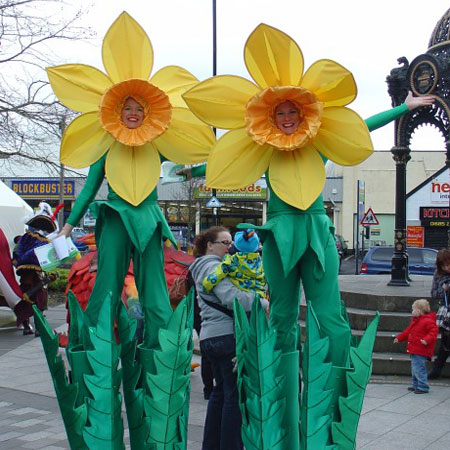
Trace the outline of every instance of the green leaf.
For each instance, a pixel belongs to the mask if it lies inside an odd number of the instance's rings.
[[[306,330],[306,340],[304,346],[302,369],[303,381],[303,388],[300,417],[301,449],[331,449],[335,447],[328,445],[330,440],[331,415],[329,411],[332,398],[332,390],[326,388],[331,371],[331,363],[326,362],[329,349],[329,341],[328,337],[322,338],[320,335],[320,327],[310,302],[307,305]]]
[[[372,371],[372,353],[379,320],[379,312],[367,328],[357,348],[350,348],[350,358],[353,370],[346,373],[347,388],[348,396],[339,398],[339,409],[341,420],[332,424],[332,433],[333,441],[341,450],[353,450],[355,447],[356,435],[366,387]]]
[[[38,329],[52,378],[61,413],[69,442],[71,448],[83,450],[89,448],[84,441],[82,435],[82,431],[87,419],[87,410],[85,405],[76,406],[78,392],[78,388],[76,384],[69,384],[64,363],[59,353],[59,338],[54,333],[39,309],[35,306],[33,306],[36,327]]]
[[[122,303],[119,308],[119,312],[117,320],[119,334],[119,338],[121,345],[121,361],[123,377],[123,388],[129,431],[131,448],[150,450],[153,446],[146,444],[150,430],[150,418],[146,417],[144,413],[144,399],[145,393],[143,388],[139,383],[142,371],[141,365],[136,359],[137,342],[134,338],[136,331],[136,327],[137,323],[135,319],[130,319],[126,310]]]
[[[282,426],[286,400],[282,397],[284,378],[276,376],[282,352],[275,350],[276,338],[276,331],[269,327],[265,314],[258,299],[253,302],[250,328],[242,306],[235,300],[234,304],[237,340],[237,355],[240,392],[244,392],[246,397],[240,399],[243,416],[242,439],[247,450],[280,450],[284,448],[285,431]]]
[[[115,450],[125,449],[123,442],[123,423],[121,415],[121,396],[119,392],[121,381],[121,370],[117,370],[120,351],[120,346],[116,344],[113,323],[113,313],[111,305],[111,294],[107,294],[99,314],[96,327],[89,328],[91,344],[93,348],[85,352],[93,373],[84,375],[84,380],[92,398],[86,398],[89,425],[84,428],[83,435],[85,441],[90,449]]]
[[[145,396],[144,405],[146,414],[151,420],[149,443],[154,444],[156,449],[170,449],[175,448],[185,440],[187,419],[186,414],[186,403],[189,399],[190,363],[192,356],[192,306],[193,296],[192,292],[180,302],[173,314],[166,329],[159,330],[159,349],[141,349],[144,354],[143,363],[148,391]]]

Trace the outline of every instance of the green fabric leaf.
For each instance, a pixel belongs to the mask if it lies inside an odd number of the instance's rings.
[[[64,363],[59,353],[59,340],[58,336],[54,334],[51,328],[41,312],[36,306],[33,306],[34,315],[36,327],[38,329],[52,378],[61,413],[69,442],[71,448],[83,450],[89,448],[84,441],[82,435],[82,431],[87,419],[87,410],[85,405],[76,406],[78,390],[77,384],[69,384]]]
[[[155,444],[156,449],[166,450],[180,448],[185,439],[187,418],[182,418],[186,411],[186,404],[188,398],[190,375],[190,363],[192,356],[192,307],[188,304],[193,302],[192,292],[180,302],[173,314],[166,329],[159,330],[159,349],[141,349],[144,358],[142,359],[148,391],[145,396],[144,404],[146,416],[151,417],[149,444]]]
[[[144,390],[139,384],[142,371],[141,364],[136,359],[137,342],[134,338],[136,330],[137,322],[135,319],[130,319],[126,310],[122,303],[119,307],[119,313],[117,319],[119,338],[121,345],[121,361],[123,377],[123,390],[127,415],[131,448],[141,450],[150,450],[153,446],[146,444],[150,430],[150,418],[144,416]]]
[[[353,370],[346,373],[347,388],[348,396],[339,398],[339,410],[341,418],[340,422],[333,422],[332,427],[332,435],[333,441],[341,450],[353,450],[355,447],[356,435],[366,387],[372,371],[372,353],[379,320],[379,312],[367,328],[357,348],[352,347],[350,350],[350,358]]]
[[[235,300],[234,306],[237,338],[238,384],[240,392],[245,392],[245,397],[240,399],[244,411],[243,416],[242,439],[247,450],[280,450],[284,448],[284,441],[286,434],[282,424],[285,408],[285,401],[283,397],[284,378],[276,375],[282,352],[275,350],[276,338],[276,331],[268,326],[265,313],[259,301],[255,300],[252,307],[251,323],[249,328],[243,307]]]
[[[123,442],[123,423],[121,415],[121,396],[119,392],[121,381],[121,370],[117,370],[120,351],[120,347],[115,341],[111,295],[107,294],[99,314],[96,327],[89,328],[90,338],[93,348],[85,352],[93,373],[83,376],[92,398],[86,398],[89,425],[84,428],[83,435],[85,441],[90,449],[113,450],[120,450],[125,448]]]
[[[335,446],[329,446],[331,421],[332,419],[329,411],[332,398],[332,390],[326,388],[331,371],[331,363],[326,362],[329,349],[329,337],[321,338],[319,324],[310,302],[307,302],[306,330],[306,340],[304,346],[302,365],[303,384],[303,388],[300,417],[301,449],[331,449]]]

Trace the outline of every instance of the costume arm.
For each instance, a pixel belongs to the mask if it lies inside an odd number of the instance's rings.
[[[382,112],[373,116],[372,116],[365,120],[365,122],[369,130],[369,131],[373,131],[384,126],[392,121],[397,119],[410,110],[409,109],[405,102],[404,104],[387,111]]]
[[[201,165],[192,167],[191,169],[191,173],[193,178],[200,177],[202,177],[206,175],[206,168],[207,164],[206,163]]]
[[[226,255],[225,260],[220,263],[215,269],[204,278],[202,282],[203,288],[205,292],[209,292],[219,283],[226,277],[229,271],[227,268],[229,267],[230,259],[230,255]]]
[[[104,179],[104,172],[105,156],[104,156],[91,166],[84,186],[76,200],[71,213],[67,221],[70,225],[75,226],[80,220],[88,208],[90,203],[94,200],[95,196],[99,189]]]

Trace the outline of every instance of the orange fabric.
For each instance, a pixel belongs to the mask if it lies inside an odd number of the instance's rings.
[[[113,86],[103,95],[100,104],[100,120],[102,127],[112,135],[118,141],[125,145],[132,146],[139,146],[144,144],[150,142],[165,132],[168,128],[171,120],[172,112],[172,107],[166,94],[148,81],[136,79],[132,79],[124,81]],[[122,122],[121,117],[122,108],[125,101],[128,97],[132,97],[144,107],[145,115],[142,125],[134,129],[129,128]]]
[[[303,147],[314,139],[320,127],[323,107],[321,102],[318,101],[314,94],[303,88],[295,86],[273,86],[263,90],[251,98],[247,105],[245,121],[248,134],[254,141],[261,145],[269,144],[281,150],[292,150]],[[295,104],[299,112],[301,118],[301,122],[296,131],[289,136],[275,126],[274,111],[278,104],[288,100]]]

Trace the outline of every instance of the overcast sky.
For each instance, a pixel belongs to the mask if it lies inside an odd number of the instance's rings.
[[[351,106],[364,118],[391,107],[385,80],[391,69],[397,66],[397,57],[406,56],[410,62],[417,56],[426,52],[430,37],[437,22],[450,7],[450,0],[434,0],[426,2],[417,0],[379,0],[370,2],[358,0],[335,1],[331,0],[304,1],[300,0],[217,0],[217,50],[218,74],[235,74],[248,77],[243,58],[243,47],[248,36],[259,23],[263,22],[281,29],[297,41],[303,52],[306,68],[318,59],[327,58],[337,61],[353,72],[358,86],[358,97]],[[103,70],[100,56],[102,39],[110,25],[124,9],[137,20],[146,31],[153,44],[155,59],[154,71],[169,64],[179,65],[189,70],[201,79],[212,76],[212,0],[94,0],[82,22],[97,32],[97,39],[81,51],[67,49],[63,58],[70,62],[89,63]],[[390,149],[393,144],[393,125],[372,133],[375,149]],[[416,148],[443,148],[440,137],[436,139],[437,133],[429,134],[421,130],[414,142]]]

